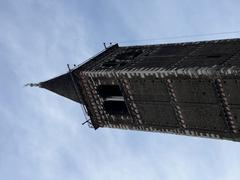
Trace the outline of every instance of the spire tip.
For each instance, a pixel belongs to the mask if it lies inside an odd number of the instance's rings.
[[[40,83],[28,83],[23,86],[25,87],[29,86],[30,87],[40,87]]]

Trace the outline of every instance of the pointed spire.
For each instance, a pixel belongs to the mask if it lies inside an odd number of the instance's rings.
[[[60,95],[72,100],[79,103],[83,103],[81,98],[82,97],[78,95],[75,89],[70,73],[65,73],[67,74],[64,74],[54,78],[38,84],[29,83],[28,86],[37,86],[43,88],[44,88],[53,92]],[[80,87],[77,81],[76,80],[76,84],[77,88],[81,88]]]

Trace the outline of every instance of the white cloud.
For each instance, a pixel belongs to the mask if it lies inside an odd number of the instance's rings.
[[[95,40],[91,39],[93,34],[98,34],[98,26],[90,32],[86,22],[95,19],[100,24],[105,24],[102,19],[94,16],[86,18],[83,12],[76,12],[77,8],[73,8],[71,4],[80,5],[76,2],[42,1],[16,1],[1,6],[0,19],[2,25],[0,31],[0,55],[6,66],[0,66],[1,80],[6,86],[0,95],[1,100],[0,105],[0,179],[7,179],[127,179],[221,179],[226,178],[237,179],[239,163],[238,152],[240,147],[238,143],[170,135],[107,129],[100,129],[96,131],[80,125],[84,120],[82,112],[78,104],[53,94],[44,90],[27,88],[22,88],[23,84],[30,81],[36,82],[50,78],[65,71],[67,63],[76,64],[93,54],[100,47],[87,47]],[[146,3],[135,5],[131,3],[126,7],[126,3],[115,3],[105,4],[113,8],[111,12],[102,10],[103,16],[114,11],[124,27],[119,27],[117,21],[107,27],[113,27],[107,31],[112,31],[116,33],[104,35],[104,37],[123,39],[122,34],[136,34],[134,38],[156,37],[177,32],[181,34],[193,32],[197,29],[204,31],[205,27],[201,27],[206,23],[199,17],[204,14],[204,20],[211,14],[213,10],[216,15],[217,10],[209,8],[202,8],[203,12],[194,7],[192,14],[196,17],[190,17],[185,8],[191,8],[185,0],[183,6],[174,2],[170,3]],[[224,23],[219,20],[215,27],[223,27]],[[214,16],[212,21],[222,17],[218,15]],[[228,22],[234,26],[236,19]],[[228,16],[235,17],[237,12],[232,13]],[[200,3],[201,7],[206,7],[205,3]],[[85,6],[86,2],[81,2],[81,6]],[[128,28],[129,32],[120,32]],[[214,27],[206,29],[215,31]],[[225,9],[221,5],[218,9]],[[105,16],[107,22],[109,17]],[[96,41],[101,40],[101,36]]]

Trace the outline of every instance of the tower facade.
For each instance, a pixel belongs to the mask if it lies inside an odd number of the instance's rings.
[[[82,104],[87,113],[90,118],[90,126],[96,129],[102,127],[148,131],[214,138],[240,141],[240,39],[195,42],[139,46],[130,46],[120,47],[116,44],[108,48],[83,64],[76,67],[65,74],[44,82],[39,83],[39,86],[45,88]]]

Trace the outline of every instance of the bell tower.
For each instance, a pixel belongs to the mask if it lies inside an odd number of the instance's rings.
[[[224,40],[180,43],[138,46],[126,46],[120,47],[116,44],[106,49],[83,64],[78,66],[66,73],[47,81],[39,83],[39,86],[54,92],[60,95],[82,104],[87,113],[90,118],[90,126],[96,129],[101,127],[148,131],[194,136],[240,141],[240,39],[228,39]]]

